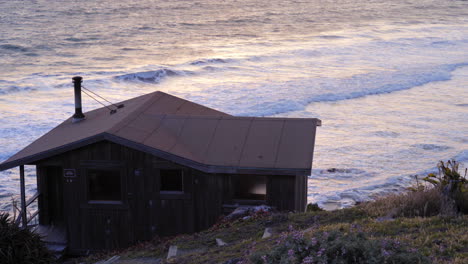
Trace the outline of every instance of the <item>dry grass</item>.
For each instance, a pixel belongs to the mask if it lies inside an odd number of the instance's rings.
[[[436,188],[433,188],[420,191],[408,191],[402,194],[393,194],[379,198],[372,202],[365,203],[360,205],[367,213],[369,216],[393,218],[398,217],[427,217],[439,215],[455,215],[456,211],[454,206],[454,202],[445,196]]]
[[[284,212],[254,216],[247,220],[238,219],[232,222],[221,222],[205,231],[189,235],[182,235],[170,238],[157,239],[121,251],[92,256],[75,262],[93,263],[98,259],[105,259],[113,255],[120,255],[123,261],[134,264],[137,259],[148,258],[160,258],[162,263],[199,264],[237,263],[252,264],[252,256],[258,253],[270,252],[279,246],[278,240],[292,229],[307,234],[313,235],[319,232],[333,232],[333,231],[362,233],[371,240],[383,240],[390,239],[401,243],[431,259],[432,263],[468,263],[468,214],[468,186],[465,180],[446,180],[458,177],[456,173],[457,167],[455,162],[448,162],[449,168],[441,163],[444,174],[426,177],[431,185],[421,185],[417,180],[416,187],[404,193],[390,195],[350,208],[333,211],[314,211],[303,213],[288,213]],[[170,260],[165,260],[169,245],[176,245],[185,253]],[[267,239],[261,239],[265,227],[272,229],[273,236]],[[218,247],[215,242],[216,237],[228,242],[228,246]],[[450,188],[454,183],[458,184],[456,188]]]
[[[423,201],[435,193],[418,194],[418,199],[414,199],[414,194],[407,193],[399,198],[396,194],[390,198],[383,198],[376,202],[341,210],[320,212],[294,213],[280,213],[244,221],[240,220],[222,226],[218,226],[202,232],[190,235],[185,235],[149,242],[118,252],[114,252],[77,261],[76,263],[94,263],[99,259],[107,259],[114,255],[120,255],[122,261],[139,260],[146,257],[161,258],[162,263],[199,264],[211,263],[216,264],[235,259],[242,259],[245,264],[250,264],[250,256],[256,252],[268,251],[277,246],[277,240],[292,227],[305,233],[313,234],[317,232],[339,230],[361,232],[371,239],[391,239],[400,241],[412,248],[416,249],[424,255],[432,259],[434,263],[468,263],[468,216],[446,216],[440,215],[429,217],[396,217],[391,221],[377,221],[376,219],[399,205],[413,204],[413,208],[418,208],[422,205],[414,205],[415,201]],[[165,260],[169,245],[176,245],[186,253],[169,261]],[[268,239],[261,239],[262,234],[265,227],[270,227],[274,235]],[[216,246],[215,238],[221,238],[228,243],[228,246],[220,247]],[[416,211],[408,206],[402,213],[407,211],[412,212]],[[411,195],[411,202],[403,201],[409,199],[404,195]],[[370,216],[366,211],[374,213]]]

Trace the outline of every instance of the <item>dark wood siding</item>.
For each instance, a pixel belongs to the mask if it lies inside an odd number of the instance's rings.
[[[306,210],[307,202],[308,181],[308,177],[306,176],[295,176],[295,192],[294,190],[295,208],[294,206],[295,211],[303,212]]]
[[[85,252],[89,250],[121,248],[136,242],[150,239],[156,235],[172,235],[182,233],[190,233],[205,229],[214,224],[223,213],[223,204],[233,199],[232,174],[211,174],[202,172],[114,143],[102,141],[42,161],[37,164],[38,176],[41,190],[45,188],[47,166],[59,166],[63,169],[74,169],[77,177],[63,178],[64,212],[67,226],[69,249],[73,252]],[[122,200],[116,204],[95,204],[88,201],[87,194],[87,168],[119,168],[122,176]],[[293,176],[268,176],[267,185],[267,203],[281,210],[294,210],[302,205],[299,200],[305,194],[295,195],[303,179],[298,180]],[[160,193],[160,169],[179,169],[183,171],[184,192],[177,194]],[[44,201],[47,194],[40,200],[41,213],[40,218],[41,223],[46,223],[49,211]]]
[[[231,199],[232,197],[228,191],[230,184],[230,175],[214,174],[208,174],[198,171],[194,171],[194,196],[195,222],[194,222],[196,230],[202,230],[208,228],[216,222],[223,213],[223,203]]]
[[[295,193],[294,195],[295,187],[295,176],[269,176],[267,184],[267,201],[268,205],[272,206],[279,210],[284,210],[295,211]]]

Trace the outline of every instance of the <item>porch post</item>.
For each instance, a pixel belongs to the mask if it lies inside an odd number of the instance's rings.
[[[25,228],[27,227],[27,217],[26,206],[25,187],[24,169],[24,165],[20,165],[20,181],[21,199],[21,213],[22,223],[22,227]]]

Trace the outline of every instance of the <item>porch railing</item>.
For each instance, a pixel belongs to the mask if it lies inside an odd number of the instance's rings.
[[[27,208],[35,201],[39,198],[40,194],[40,192],[36,192],[34,195],[25,202],[26,212],[26,214],[23,214],[23,209],[21,209],[19,214],[15,221],[15,224],[18,225],[21,223],[24,226],[28,225],[34,218],[38,216],[39,212],[39,209],[38,209],[28,216],[27,212]],[[26,221],[22,221],[24,215],[26,215]]]
[[[36,217],[37,217],[39,213],[39,209],[38,209],[28,217],[27,214],[27,207],[33,203],[40,196],[40,192],[39,191],[29,199],[26,202],[25,191],[25,176],[24,165],[20,165],[19,167],[20,171],[20,180],[21,202],[21,209],[18,217],[15,221],[16,225],[20,225],[20,222],[23,228],[27,228],[29,223]]]

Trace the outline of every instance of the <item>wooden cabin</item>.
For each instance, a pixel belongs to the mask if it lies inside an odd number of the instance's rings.
[[[38,197],[38,214],[40,227],[45,234],[60,231],[63,245],[72,254],[81,254],[98,250],[121,248],[153,237],[195,232],[210,227],[224,214],[238,206],[264,204],[274,207],[279,210],[305,211],[307,199],[307,177],[311,172],[316,128],[321,120],[310,118],[287,118],[237,117],[158,91],[119,103],[112,113],[105,107],[81,114],[80,78],[74,77],[76,111],[75,115],[50,131],[7,160],[0,164],[0,171],[19,166],[22,182],[22,225],[27,226],[26,206]],[[24,165],[36,165],[38,193],[27,202],[24,196]]]

